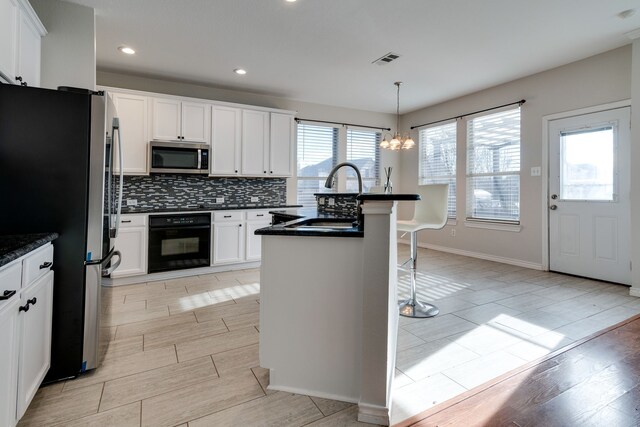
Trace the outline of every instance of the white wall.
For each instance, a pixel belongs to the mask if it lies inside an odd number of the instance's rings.
[[[104,71],[97,71],[97,85],[130,89],[158,93],[207,99],[289,110],[297,111],[296,117],[300,118],[385,127],[395,127],[395,115],[376,112],[365,111],[297,101],[251,93],[210,87],[174,81],[164,80]],[[383,150],[381,167],[393,166],[394,170],[398,170],[399,162],[399,153]],[[288,201],[291,203],[295,202],[296,192],[292,185],[288,185]],[[382,180],[385,174],[381,170]]]
[[[49,34],[42,39],[41,80],[41,87],[55,89],[59,86],[67,86],[94,89],[96,84],[95,24],[94,9],[60,0],[29,0]]]
[[[542,266],[543,223],[542,189],[542,177],[530,177],[530,167],[542,165],[542,116],[631,98],[631,44],[623,47],[576,62],[404,115],[400,125],[401,129],[515,101],[526,99],[521,115],[521,220],[522,230],[518,233],[465,227],[464,182],[465,167],[458,168],[458,223],[456,227],[456,236],[452,237],[448,226],[443,230],[420,233],[420,242],[517,261],[525,265]],[[400,180],[402,192],[410,192],[416,189],[418,176],[418,150],[401,153],[401,175]],[[411,216],[414,207],[406,203],[399,213],[403,217]],[[634,182],[639,183],[637,174]]]
[[[636,37],[633,41],[632,48],[632,87],[631,91],[632,101],[631,158],[631,247],[632,277],[632,287],[631,294],[635,296],[640,296],[640,223],[637,218],[640,218],[640,169],[638,166],[640,163],[640,113],[640,73],[640,28],[634,32]]]

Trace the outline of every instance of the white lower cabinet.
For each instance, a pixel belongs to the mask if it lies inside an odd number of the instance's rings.
[[[18,396],[17,409],[18,419],[22,417],[38,389],[50,366],[53,284],[54,273],[51,271],[22,291],[19,316],[20,328],[20,349],[18,379]]]
[[[120,226],[117,238],[115,240],[115,249],[120,251],[122,255],[121,265],[111,274],[113,278],[146,274],[147,272],[147,215],[121,215]]]
[[[0,307],[0,343],[2,343],[2,351],[0,351],[0,426],[15,426],[17,402],[17,384],[19,347],[18,308],[20,301],[17,295],[6,302]]]
[[[213,264],[222,264],[243,262],[244,257],[244,237],[245,233],[242,221],[227,221],[229,222],[213,222]]]
[[[50,366],[52,326],[53,285],[54,273],[50,269],[52,263],[43,259],[53,260],[52,244],[48,244],[0,269],[0,277],[5,291],[16,291],[9,299],[0,301],[0,343],[2,347],[0,354],[0,427],[15,426],[27,409],[41,384]],[[29,273],[34,264],[40,272],[36,275]]]
[[[259,261],[261,258],[261,236],[255,234],[255,230],[262,228],[270,226],[270,222],[248,221],[246,231],[246,261]]]

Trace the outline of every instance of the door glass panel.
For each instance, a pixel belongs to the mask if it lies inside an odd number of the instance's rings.
[[[182,238],[162,240],[161,245],[161,255],[164,256],[191,254],[198,253],[200,250],[200,239],[197,237],[188,237],[186,238]]]
[[[613,126],[601,127],[601,128],[560,133],[560,155],[561,159],[560,176],[560,199],[568,200],[613,201],[615,197],[616,177],[614,173],[615,167],[615,154],[614,133]]]

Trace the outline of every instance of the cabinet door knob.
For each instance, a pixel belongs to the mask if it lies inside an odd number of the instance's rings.
[[[44,269],[48,268],[52,266],[52,262],[47,262],[49,261],[45,262],[39,266],[40,269]]]
[[[27,302],[28,303],[23,306],[20,306],[19,308],[19,312],[25,311],[24,312],[30,311],[29,310],[29,303]]]
[[[235,170],[235,173],[238,173],[238,170]]]
[[[32,298],[27,300],[27,305],[36,305],[37,301],[37,298],[35,297]]]
[[[242,224],[239,224],[239,227],[242,227]]]
[[[265,170],[262,172],[267,173],[267,171]]]
[[[22,77],[20,76],[16,76],[15,79],[17,81],[22,82]]]

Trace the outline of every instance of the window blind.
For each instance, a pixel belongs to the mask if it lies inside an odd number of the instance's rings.
[[[360,170],[363,181],[363,192],[369,192],[371,187],[379,185],[380,169],[380,150],[379,145],[381,141],[381,133],[379,132],[355,129],[347,129],[346,160],[356,165]],[[355,172],[350,168],[346,168],[346,188],[348,192],[358,192],[358,184]]]
[[[493,220],[519,222],[520,204],[520,108],[475,118],[467,122],[467,217],[473,219]]]
[[[449,183],[448,208],[448,218],[456,218],[456,143],[457,139],[456,132],[456,121],[448,124],[422,129],[419,134],[419,185]]]
[[[325,181],[331,170],[337,163],[338,141],[338,128],[302,123],[298,123],[297,128],[297,203],[306,206],[316,206],[316,201],[313,194],[323,190]]]

